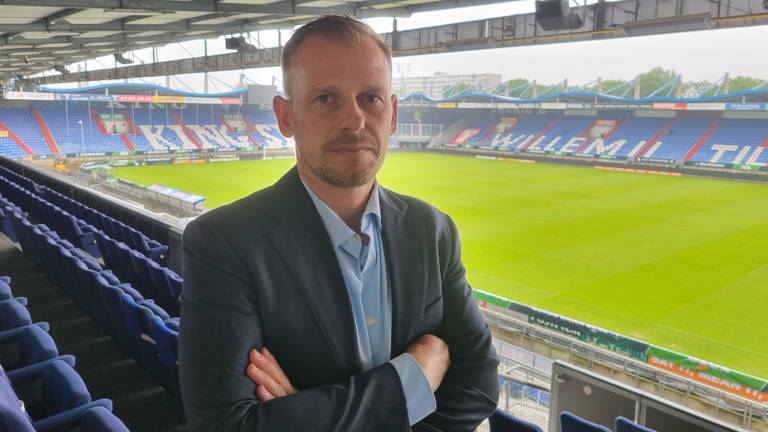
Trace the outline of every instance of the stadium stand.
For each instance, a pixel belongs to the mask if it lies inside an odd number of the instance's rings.
[[[166,152],[171,150],[222,149],[233,149],[251,146],[262,146],[274,148],[285,148],[289,141],[280,134],[271,111],[249,109],[230,115],[225,112],[207,107],[200,109],[165,109],[154,107],[103,109],[89,111],[85,106],[72,103],[67,104],[35,104],[29,108],[0,108],[0,155],[15,158],[26,156],[47,156],[61,154],[100,154],[127,151],[149,151]],[[125,131],[107,128],[100,115],[120,115],[127,126]],[[227,122],[225,115],[230,116],[234,124],[243,124],[241,128],[234,127]]]
[[[15,431],[68,431],[72,430],[118,432],[128,430],[120,420],[112,414],[112,401],[108,399],[93,400],[82,378],[74,369],[75,357],[71,355],[60,356],[53,338],[48,333],[48,324],[32,324],[25,303],[11,297],[10,278],[4,277],[0,281],[0,290],[5,296],[5,300],[0,301],[0,317],[2,324],[0,335],[0,412],[0,430]]]
[[[700,116],[683,116],[676,119],[666,133],[661,136],[658,142],[660,145],[654,146],[643,153],[640,157],[646,159],[651,159],[673,161],[681,161],[688,151],[694,147],[697,143],[703,137],[710,127],[716,120],[711,116]]]
[[[722,118],[719,114],[705,113],[682,113],[675,117],[642,117],[605,112],[595,116],[523,115],[502,117],[495,115],[477,119],[467,116],[471,120],[448,140],[446,146],[488,150],[511,151],[539,154],[553,154],[626,160],[633,159],[656,162],[681,164],[687,161],[726,165],[734,164],[739,165],[765,166],[768,162],[768,125],[764,120]]]
[[[17,137],[35,154],[41,155],[50,153],[38,126],[32,114],[31,110],[23,108],[0,108],[0,119],[5,127]],[[22,148],[14,142],[11,137],[1,137],[0,142],[2,145],[2,154],[11,157],[17,157],[22,155]]]
[[[179,393],[177,359],[178,318],[173,318],[148,295],[155,295],[177,316],[181,279],[174,273],[134,250],[48,201],[42,196],[52,196],[73,207],[74,203],[53,191],[3,167],[0,171],[0,200],[5,218],[12,222],[0,225],[7,236],[16,238],[25,254],[84,311],[130,356],[158,383],[170,394],[178,398]],[[0,302],[0,340],[16,341],[19,346],[24,341],[39,339],[39,331],[31,330],[16,335],[7,332],[20,326],[33,327],[29,314],[23,306],[26,302],[25,298],[11,299],[9,290],[2,284],[0,294],[10,299]],[[15,367],[34,358],[48,357],[55,360],[58,353],[47,344],[37,351],[33,350],[23,356],[9,349],[0,352]],[[118,257],[129,260],[117,262],[98,248],[98,243],[90,237],[83,239],[81,231],[72,230],[81,226],[101,241],[116,244],[129,252]],[[123,276],[131,272],[142,292],[123,282],[113,272],[102,267],[94,256],[103,256],[107,265],[115,265],[116,274]],[[87,418],[89,422],[100,425],[109,424],[110,420],[101,412]],[[27,217],[47,221],[50,225],[32,223]],[[49,329],[46,323],[34,325],[44,331]],[[112,232],[130,232],[126,225]],[[145,271],[137,271],[136,265],[139,261]],[[146,246],[147,240],[132,243]],[[157,252],[163,253],[168,248],[162,247]],[[118,226],[118,222],[103,216]]]
[[[768,125],[764,121],[745,119],[722,119],[718,129],[712,134],[704,145],[690,160],[713,163],[738,164],[750,164],[756,162],[768,163],[768,151],[765,147],[765,141],[768,136]]]
[[[58,108],[45,108],[40,111],[57,143],[63,153],[99,153],[126,150],[125,145],[118,134],[110,134],[105,130],[101,131],[89,112],[85,109],[71,108],[65,112]],[[81,125],[83,133],[81,135]]]

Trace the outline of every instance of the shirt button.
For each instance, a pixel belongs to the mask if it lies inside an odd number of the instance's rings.
[[[370,326],[374,325],[376,321],[374,317],[373,316],[369,316],[366,321],[368,326]]]

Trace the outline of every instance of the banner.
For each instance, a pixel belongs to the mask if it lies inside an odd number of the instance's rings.
[[[24,92],[4,91],[4,99],[25,100],[54,100],[54,93]]]
[[[760,403],[768,403],[768,381],[686,355],[681,354],[590,325],[555,314],[517,303],[496,295],[473,289],[473,296],[477,301],[508,310],[512,317],[524,320],[530,323],[624,355],[675,374]]]
[[[650,346],[647,352],[649,364],[685,377],[711,386],[730,393],[761,403],[768,403],[768,382],[709,362],[654,346]]]
[[[22,92],[4,91],[4,99],[24,100],[67,101],[85,101],[96,102],[151,103],[193,104],[234,105],[240,105],[242,102],[240,98],[224,97],[193,97],[162,95],[114,95],[95,93],[87,93],[83,94],[73,93],[29,92]]]

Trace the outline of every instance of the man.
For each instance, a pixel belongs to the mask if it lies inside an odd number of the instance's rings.
[[[382,164],[388,139],[396,130],[397,100],[391,93],[391,54],[386,44],[366,25],[349,17],[325,16],[297,30],[283,51],[284,97],[274,98],[274,109],[282,134],[295,137],[298,164],[274,185],[195,219],[184,232],[184,282],[179,354],[182,395],[191,431],[408,431],[470,431],[493,412],[498,397],[497,360],[490,335],[465,280],[456,226],[446,215],[416,199],[391,192],[377,185],[375,176]]]

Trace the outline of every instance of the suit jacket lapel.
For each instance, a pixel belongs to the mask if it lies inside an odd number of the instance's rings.
[[[298,170],[294,167],[276,183],[275,188],[278,204],[267,211],[282,222],[268,235],[298,283],[313,313],[325,336],[325,340],[335,360],[340,373],[347,376],[360,370],[360,363],[356,347],[355,329],[352,309],[335,252],[322,220],[299,178]]]
[[[407,217],[407,204],[388,191],[382,188],[380,192],[380,198],[382,218],[382,233],[392,305],[391,358],[404,352],[411,340],[413,328],[412,320],[421,317],[420,307],[424,306],[417,296],[412,295],[422,287],[412,286],[420,281],[417,275],[424,273],[423,263],[425,258],[423,222]]]

